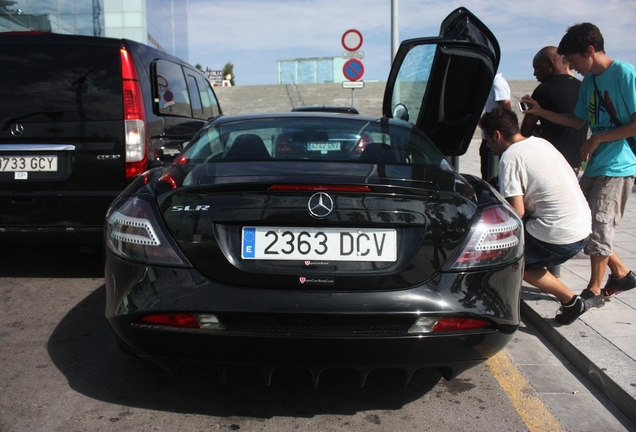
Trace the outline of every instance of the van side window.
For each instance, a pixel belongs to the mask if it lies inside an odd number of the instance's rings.
[[[160,114],[188,117],[192,117],[188,88],[182,67],[180,65],[167,60],[158,60],[156,63],[156,80],[157,86],[156,93],[159,99],[158,106]]]
[[[203,118],[207,119],[212,117],[216,117],[220,115],[219,103],[212,89],[208,80],[204,77],[198,74],[196,77],[200,94],[203,110]]]
[[[186,76],[189,94],[189,98],[191,102],[192,114],[193,118],[204,118],[203,113],[199,90],[196,79],[193,75],[188,74],[188,70],[186,68]]]

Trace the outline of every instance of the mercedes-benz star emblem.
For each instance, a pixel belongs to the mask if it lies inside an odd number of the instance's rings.
[[[12,135],[17,137],[22,135],[24,131],[24,127],[20,124],[13,124],[11,127],[11,133]]]
[[[311,215],[317,218],[322,218],[326,217],[333,211],[334,205],[333,200],[327,193],[320,192],[311,196],[308,203],[308,209]]]

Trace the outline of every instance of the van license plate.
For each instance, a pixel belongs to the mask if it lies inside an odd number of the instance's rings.
[[[0,172],[53,172],[58,170],[58,158],[55,154],[48,156],[0,156]]]

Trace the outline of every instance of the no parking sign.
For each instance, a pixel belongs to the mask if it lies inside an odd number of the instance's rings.
[[[356,81],[362,78],[364,71],[364,66],[360,60],[356,59],[350,59],[346,61],[343,67],[343,74],[345,78],[351,81]]]

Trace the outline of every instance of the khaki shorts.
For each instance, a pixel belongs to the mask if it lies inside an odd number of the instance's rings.
[[[615,177],[603,176],[591,177],[583,176],[580,180],[580,186],[591,210],[592,218],[592,233],[584,250],[584,254],[599,256],[611,256],[613,251],[613,240],[615,232],[622,218],[628,198],[631,194],[634,183],[634,177]]]

